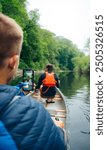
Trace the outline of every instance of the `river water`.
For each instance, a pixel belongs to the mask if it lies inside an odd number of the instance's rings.
[[[68,146],[67,150],[90,150],[90,94],[89,77],[84,76],[74,77],[73,74],[69,73],[61,73],[59,76],[61,81],[61,85],[60,88],[66,99],[66,104],[68,109],[67,124],[67,130],[68,142]]]
[[[67,119],[67,126],[66,124],[67,129],[67,133],[68,145],[67,150],[90,150],[90,85],[89,77],[83,76],[76,76],[74,77],[72,73],[63,73],[65,72],[57,74],[59,77],[61,82],[60,84],[60,88],[65,97],[66,101],[66,105],[68,110]],[[14,85],[18,83],[19,81],[19,79],[15,79],[12,84]],[[35,81],[37,82],[39,76],[37,73],[35,76]]]

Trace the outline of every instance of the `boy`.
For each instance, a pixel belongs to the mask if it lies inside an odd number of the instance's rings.
[[[8,83],[15,75],[19,64],[20,54],[22,46],[23,36],[23,32],[20,26],[12,19],[0,13],[0,119],[3,123],[10,134],[14,140],[18,149],[21,150],[63,150],[65,149],[64,136],[61,128],[57,127],[52,120],[49,114],[40,103],[35,102],[30,96],[17,97],[17,99],[14,97],[17,95],[18,89],[14,87],[7,85]]]

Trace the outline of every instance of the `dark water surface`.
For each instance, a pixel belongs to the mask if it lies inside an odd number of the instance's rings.
[[[66,98],[66,102],[68,110],[67,125],[68,146],[67,150],[90,150],[90,92],[89,94],[90,89],[89,85],[90,81],[89,82],[89,77],[84,76],[74,77],[72,73],[60,73],[59,76],[61,83],[60,88],[62,92]],[[19,82],[19,78],[17,78],[11,83],[14,85],[18,83]],[[39,75],[37,74],[36,73],[35,80],[37,82]]]
[[[67,150],[89,150],[90,148],[90,95],[89,90],[90,92],[89,85],[89,77],[82,76],[78,77],[72,77],[74,76],[70,73],[66,74],[62,73],[58,76],[60,76],[61,83],[61,87],[60,88],[66,98],[66,102],[68,109],[67,127],[68,142],[68,146]]]

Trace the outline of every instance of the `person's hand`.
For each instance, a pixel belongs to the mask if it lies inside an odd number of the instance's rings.
[[[54,118],[54,122],[56,125],[57,126],[61,127],[59,128],[64,128],[64,124],[61,120],[57,119],[59,120],[55,119]]]
[[[34,82],[33,86],[33,90],[37,89],[36,88],[36,84]]]
[[[39,93],[39,89],[35,89],[34,95],[38,95]]]
[[[28,86],[28,83],[26,82],[21,82],[19,83],[18,83],[17,87],[21,88],[20,89],[25,86]]]
[[[38,93],[39,91],[39,89],[36,89],[35,92]]]

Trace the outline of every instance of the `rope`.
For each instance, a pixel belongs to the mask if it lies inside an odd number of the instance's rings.
[[[43,93],[42,88],[40,88],[40,92],[43,94],[47,93],[48,89],[49,91],[50,85]]]

